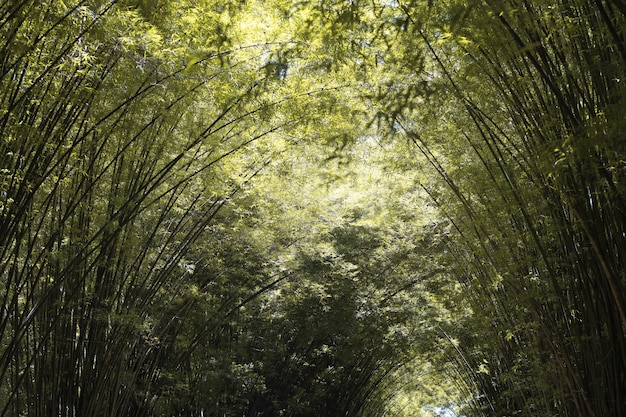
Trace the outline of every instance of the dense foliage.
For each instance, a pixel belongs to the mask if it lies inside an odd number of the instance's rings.
[[[449,94],[431,94],[433,113],[424,113],[417,109],[398,116],[398,124],[446,186],[426,185],[437,204],[448,213],[455,227],[456,276],[463,281],[477,314],[465,324],[473,330],[458,334],[462,342],[456,359],[463,378],[472,381],[480,395],[472,404],[473,412],[486,415],[561,415],[592,416],[624,414],[624,381],[626,377],[625,335],[624,216],[624,72],[626,68],[624,34],[624,3],[619,1],[509,2],[483,2],[447,6],[436,12],[450,17],[437,26],[420,25],[420,15],[407,4],[405,17],[412,23],[407,30],[422,38],[432,59],[432,83]],[[427,123],[432,114],[444,114],[445,123]],[[440,137],[456,137],[456,147]]]
[[[0,3],[0,416],[417,416],[597,416],[626,414],[626,266],[625,193],[626,5],[622,0],[329,1],[314,2],[189,0],[8,0]]]

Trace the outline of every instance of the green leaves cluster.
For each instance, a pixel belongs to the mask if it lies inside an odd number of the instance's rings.
[[[624,184],[624,3],[608,1],[337,2],[103,1],[22,1],[0,4],[0,382],[0,415],[188,415],[431,415],[450,410],[467,415],[621,415],[625,369]]]

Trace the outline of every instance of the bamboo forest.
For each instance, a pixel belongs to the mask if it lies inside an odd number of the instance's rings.
[[[613,0],[0,0],[0,417],[626,417],[626,1]]]

